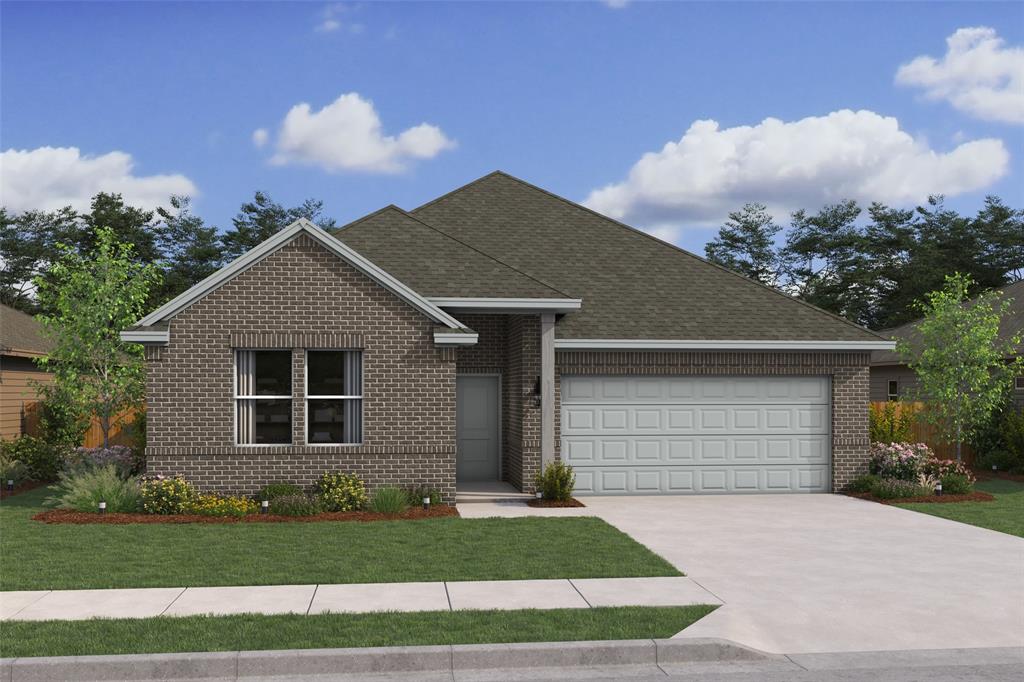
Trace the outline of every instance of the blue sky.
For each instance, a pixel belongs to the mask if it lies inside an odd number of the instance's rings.
[[[747,201],[765,201],[778,213],[846,196],[911,205],[929,192],[946,192],[953,207],[973,212],[988,192],[1024,206],[1024,3],[629,3],[619,9],[599,2],[543,3],[1,3],[0,8],[0,134],[4,204],[17,209],[83,202],[97,188],[120,190],[139,203],[154,203],[168,191],[192,191],[196,211],[221,229],[257,188],[288,205],[315,196],[341,224],[392,202],[407,209],[499,168],[700,252],[727,212]],[[989,30],[961,33],[955,50],[946,39],[974,26]],[[901,66],[925,56],[935,60],[908,68],[897,78]]]

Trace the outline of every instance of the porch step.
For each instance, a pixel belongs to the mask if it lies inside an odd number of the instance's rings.
[[[521,493],[508,483],[499,481],[489,481],[485,482],[474,482],[458,483],[456,491],[456,504],[473,503],[507,503],[512,502],[523,503],[533,498],[531,494]]]

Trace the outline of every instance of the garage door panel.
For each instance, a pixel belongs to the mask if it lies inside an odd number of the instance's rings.
[[[827,489],[828,467],[824,465],[815,467],[781,466],[762,466],[756,467],[699,466],[681,467],[648,467],[576,468],[575,495],[682,494],[785,493],[814,493]]]
[[[753,437],[741,436],[644,436],[622,437],[596,436],[563,437],[562,455],[566,462],[574,466],[590,464],[599,465],[610,464],[627,466],[658,463],[669,464],[793,464],[806,463],[828,464],[828,436]]]
[[[724,402],[757,404],[774,403],[829,404],[828,382],[820,377],[665,377],[661,378],[643,377],[577,377],[567,376],[562,379],[562,400],[586,399],[595,402],[633,402],[689,404],[703,404]]]

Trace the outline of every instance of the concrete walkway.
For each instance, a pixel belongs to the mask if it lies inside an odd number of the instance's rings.
[[[271,614],[315,614],[333,612],[361,613],[383,611],[441,611],[456,610],[586,608],[605,606],[676,606],[696,604],[722,604],[717,598],[685,576],[640,578],[435,582],[354,584],[152,588],[0,592],[0,620],[78,620],[96,617],[119,618],[141,618],[158,616],[221,615],[248,613]]]

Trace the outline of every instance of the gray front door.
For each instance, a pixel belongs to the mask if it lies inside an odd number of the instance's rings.
[[[498,376],[476,375],[459,375],[457,379],[457,481],[499,480],[499,380]]]

